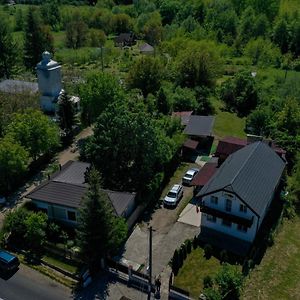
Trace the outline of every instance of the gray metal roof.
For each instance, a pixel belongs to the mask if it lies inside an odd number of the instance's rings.
[[[213,127],[215,118],[214,116],[203,116],[191,115],[189,119],[189,121],[184,131],[185,134],[197,136],[211,136],[212,134]]]
[[[150,45],[147,43],[144,44],[139,48],[141,52],[152,52],[154,51],[154,47]]]
[[[28,92],[33,93],[37,93],[38,91],[38,83],[33,82],[29,82],[17,80],[8,80],[10,79],[0,82],[0,90],[1,92],[17,94],[18,93]]]
[[[248,145],[232,154],[229,156],[214,175],[198,194],[197,197],[201,197],[205,195],[210,194],[218,190],[225,190],[232,191],[242,199],[254,212],[260,216],[264,215],[265,210],[268,206],[281,177],[285,166],[284,162],[269,146],[262,142],[255,142],[255,143]]]
[[[64,165],[61,170],[54,174],[51,179],[43,183],[33,190],[33,191],[25,196],[30,199],[49,203],[74,208],[79,208],[81,205],[81,201],[87,190],[87,184],[84,183],[84,174],[86,170],[90,165],[89,163],[70,161]],[[122,216],[128,206],[134,201],[136,194],[134,193],[104,190],[107,194],[115,211],[118,216]]]
[[[56,176],[52,177],[53,182],[54,181],[61,182],[73,184],[84,184],[85,182],[85,175],[84,175],[86,171],[90,166],[90,164],[88,163],[78,161],[74,161],[70,163],[69,163],[67,167],[63,168],[62,169]]]

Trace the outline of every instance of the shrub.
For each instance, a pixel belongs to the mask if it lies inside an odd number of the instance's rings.
[[[184,242],[181,246],[182,256],[183,256],[183,260],[185,260],[187,256],[187,252],[186,245]]]
[[[197,236],[194,236],[193,241],[193,249],[196,249],[198,245],[198,241]]]
[[[220,253],[220,259],[221,263],[229,261],[228,260],[228,255],[227,251],[223,249]]]
[[[174,252],[174,254],[172,260],[172,270],[175,275],[177,275],[179,268],[179,253],[177,249]]]
[[[207,288],[212,287],[213,285],[213,280],[211,276],[208,275],[203,278],[203,283],[204,289]]]
[[[205,244],[204,249],[204,255],[208,260],[212,255],[213,249],[211,245],[209,244]]]
[[[187,240],[186,245],[186,249],[188,254],[191,253],[192,244],[191,240]]]

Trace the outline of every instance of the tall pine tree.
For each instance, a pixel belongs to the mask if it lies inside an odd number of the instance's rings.
[[[12,69],[16,59],[15,54],[16,56],[16,45],[13,40],[11,32],[9,25],[4,16],[0,15],[0,78],[4,76],[7,78],[9,78],[11,74]]]
[[[74,105],[70,98],[67,94],[66,92],[63,92],[58,102],[58,112],[57,112],[59,119],[59,125],[61,129],[65,132],[67,138],[68,138],[72,139],[73,135],[73,127],[75,123],[75,110]]]
[[[46,49],[48,51],[52,53],[54,49],[53,44],[53,37],[50,30],[49,26],[45,26],[42,21],[36,9],[30,7],[27,14],[25,30],[24,55],[24,62],[25,66],[29,69],[34,69],[37,63],[41,60],[42,54]]]
[[[127,235],[127,225],[124,219],[117,217],[113,211],[112,206],[108,198],[108,196],[100,187],[101,178],[99,172],[95,169],[93,167],[88,175],[89,188],[82,202],[82,208],[80,209],[79,224],[77,231],[77,239],[81,252],[81,256],[83,260],[89,267],[92,273],[96,271],[99,267],[100,259],[113,251],[118,249],[126,237]]]

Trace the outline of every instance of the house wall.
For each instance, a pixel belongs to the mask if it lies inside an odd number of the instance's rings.
[[[253,223],[250,228],[248,228],[246,232],[238,230],[238,224],[232,222],[230,228],[222,223],[222,218],[216,218],[216,222],[208,220],[207,214],[202,212],[201,222],[201,226],[207,227],[233,236],[246,241],[252,242],[254,240],[257,230],[258,218],[247,206],[247,211],[245,212],[240,211],[240,204],[245,204],[236,197],[236,196],[230,193],[222,191],[220,191],[213,194],[203,197],[202,201],[207,206],[220,211],[241,217],[249,219],[253,218]],[[232,201],[231,212],[226,211],[226,199],[230,199]],[[211,201],[212,196],[218,197],[218,204],[213,204]]]
[[[61,222],[65,223],[66,225],[75,226],[77,225],[77,222],[79,215],[78,211],[76,209],[63,206],[55,205],[48,203],[36,200],[31,200],[36,204],[37,208],[38,208],[46,212],[47,214],[49,219],[54,219]],[[68,212],[76,213],[75,214],[76,221],[70,220],[68,217]]]

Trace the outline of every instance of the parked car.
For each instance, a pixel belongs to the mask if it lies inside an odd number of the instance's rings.
[[[182,183],[188,185],[190,185],[193,179],[199,171],[199,169],[197,168],[192,168],[187,171],[182,179]]]
[[[0,249],[0,270],[6,272],[8,272],[16,270],[20,264],[19,259],[15,256],[11,254],[10,253]]]
[[[183,194],[183,189],[182,185],[176,184],[175,183],[164,199],[164,205],[167,206],[176,206],[180,199],[182,198]]]

